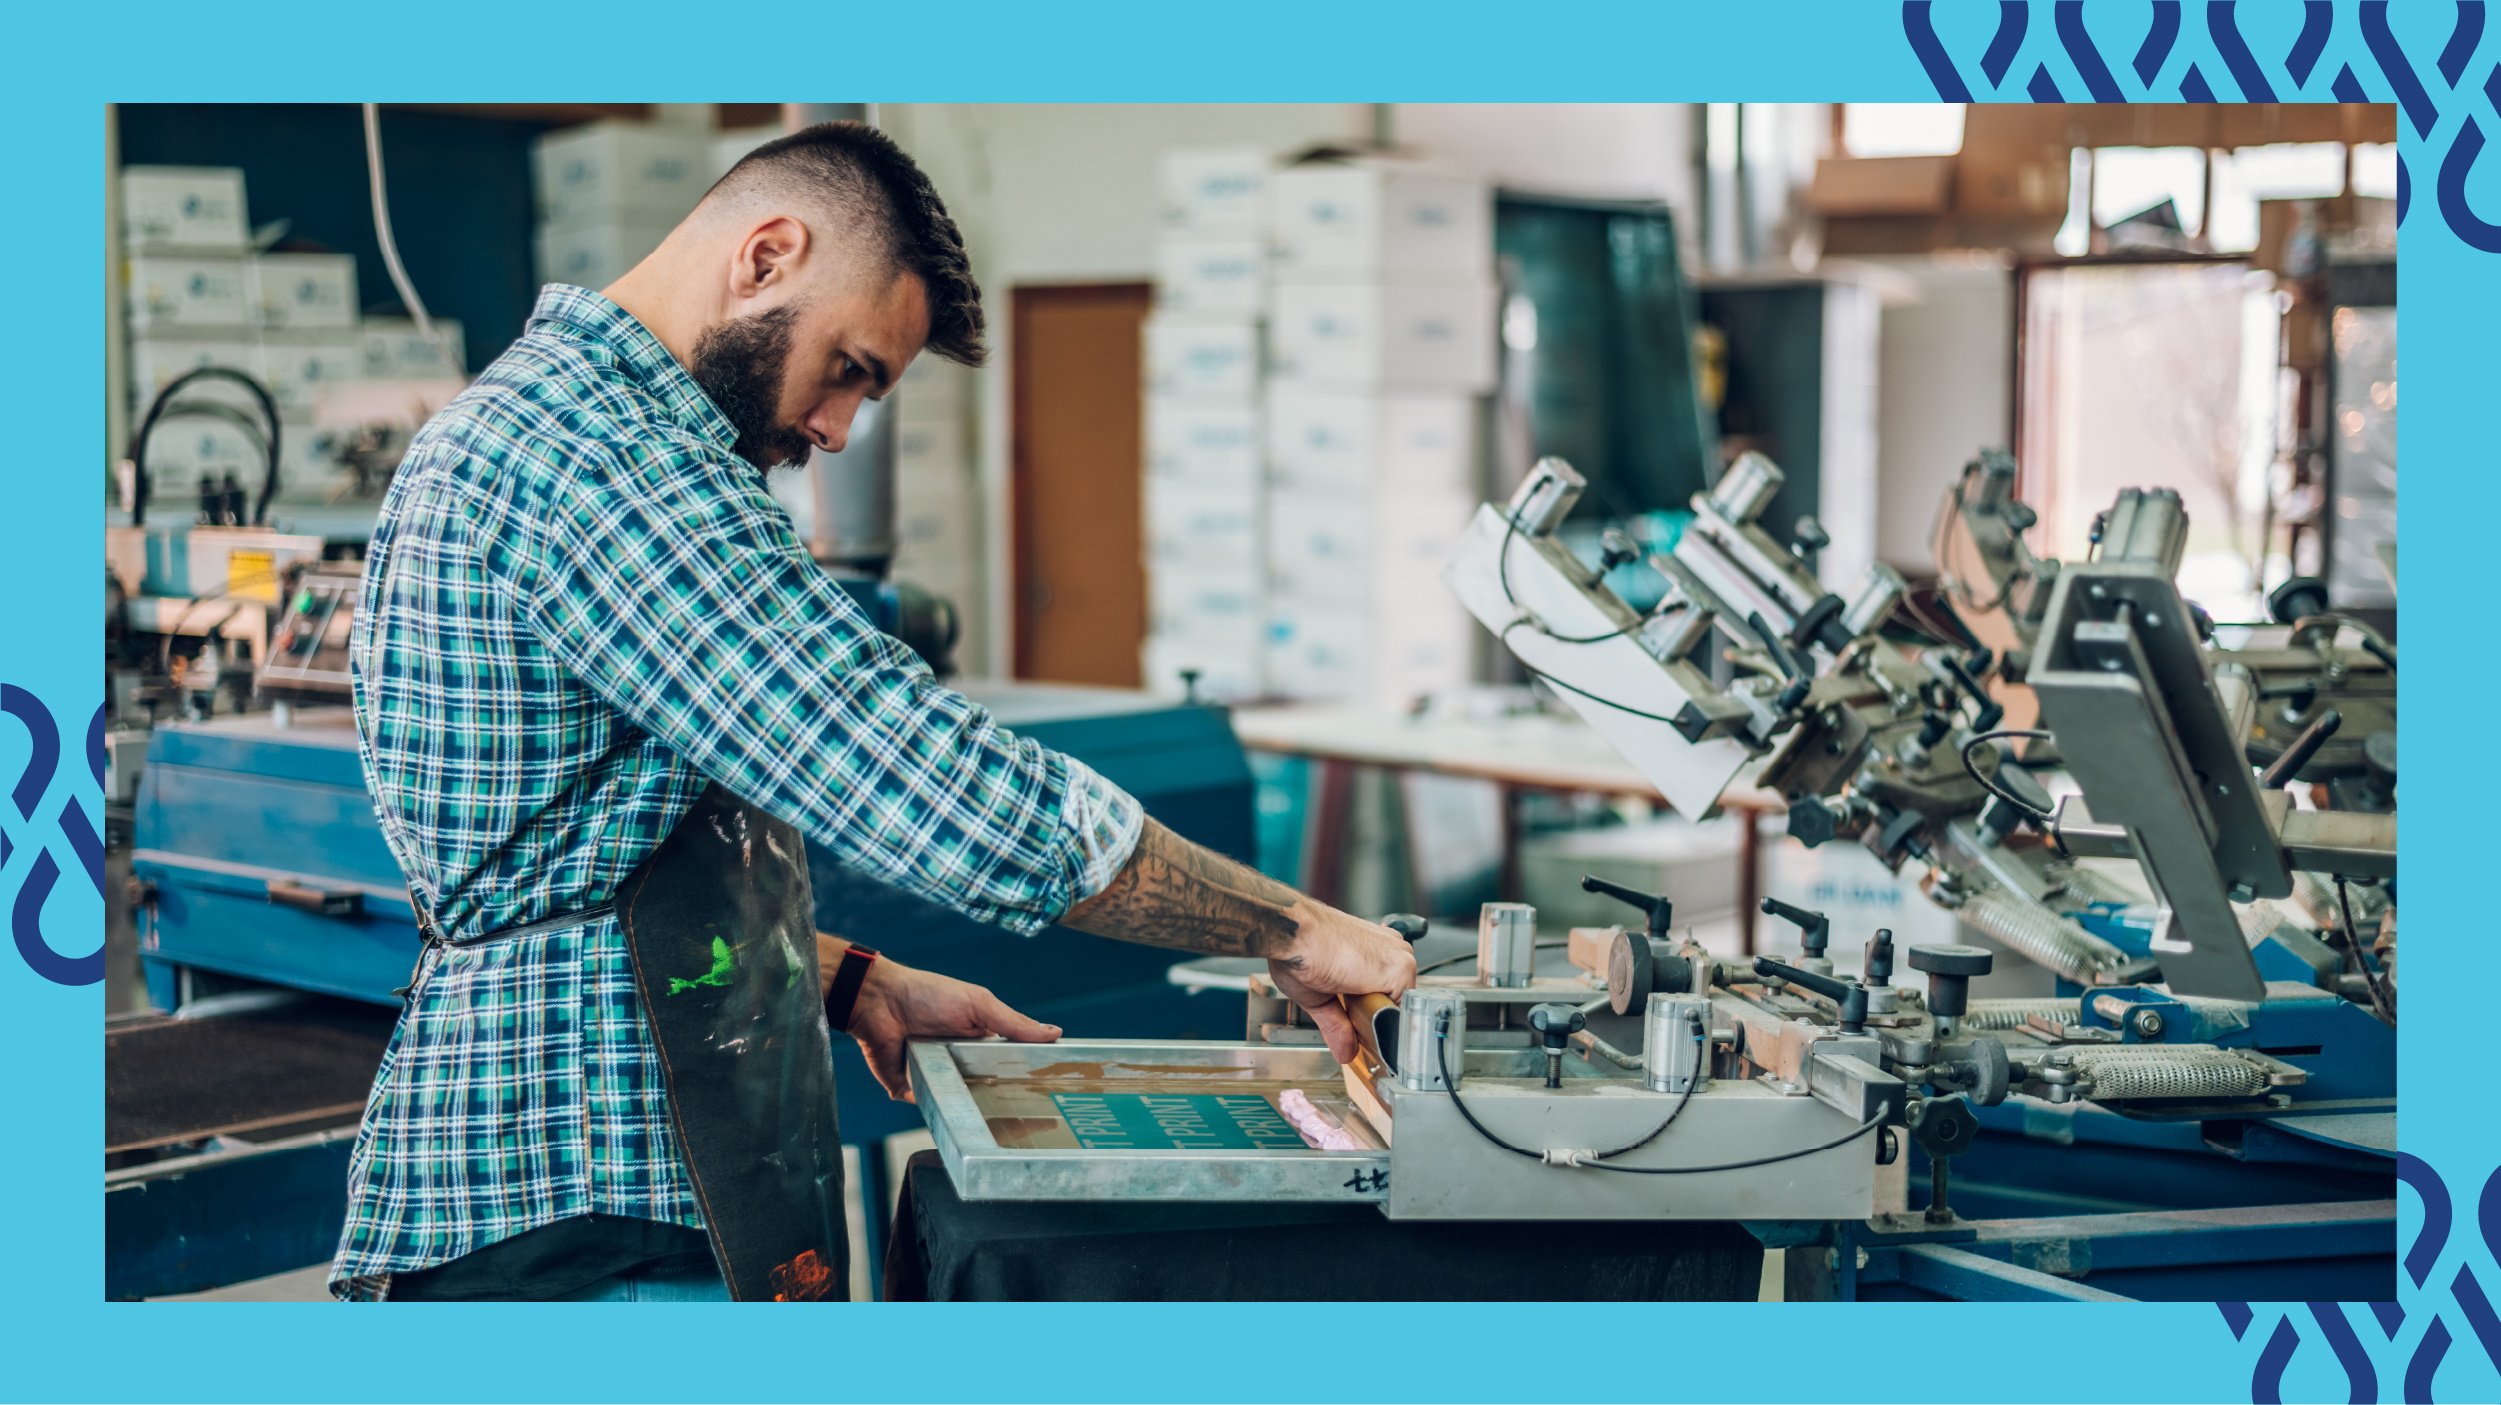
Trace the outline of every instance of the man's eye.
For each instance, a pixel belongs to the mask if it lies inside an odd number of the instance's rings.
[[[850,379],[860,373],[861,369],[852,358],[845,356],[840,358],[840,373],[845,380]]]

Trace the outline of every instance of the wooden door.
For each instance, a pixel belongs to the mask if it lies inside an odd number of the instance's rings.
[[[1011,569],[1015,676],[1022,680],[1137,687],[1146,616],[1143,540],[1142,334],[1152,295],[1146,284],[1017,287],[1011,291]]]

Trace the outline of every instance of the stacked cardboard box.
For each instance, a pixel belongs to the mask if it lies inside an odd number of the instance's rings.
[[[539,221],[536,243],[540,280],[598,289],[615,280],[655,249],[680,220],[694,208],[715,177],[714,133],[707,128],[623,121],[602,121],[556,131],[540,138],[533,150],[533,172]]]
[[[327,470],[325,435],[312,416],[327,388],[359,379],[458,376],[463,357],[459,324],[438,320],[440,344],[417,337],[409,323],[363,320],[354,256],[328,252],[254,252],[242,171],[232,168],[140,165],[121,170],[126,308],[131,332],[128,395],[134,426],[163,389],[194,369],[215,366],[249,375],[268,389],[281,418],[282,484],[295,495],[319,496]],[[182,403],[230,406],[234,416],[188,414],[163,421],[149,439],[149,465],[167,501],[205,476],[257,485],[266,462],[256,401],[242,385],[220,378],[200,382],[182,392]]]
[[[1490,191],[1472,176],[1402,161],[1325,159],[1281,169],[1272,185],[1272,309],[1264,400],[1269,617],[1264,661],[1268,686],[1278,695],[1405,707],[1425,693],[1466,684],[1473,674],[1477,631],[1439,576],[1442,559],[1479,501],[1478,399],[1495,385],[1497,347]]]
[[[1196,675],[1202,696],[1231,700],[1263,694],[1264,536],[1259,427],[1262,342],[1269,293],[1266,269],[1268,153],[1248,148],[1173,151],[1164,159],[1156,305],[1145,332],[1146,395],[1144,508],[1148,622],[1140,673],[1149,689],[1177,690],[1185,671]]]
[[[982,659],[988,619],[978,472],[968,428],[973,411],[973,372],[925,352],[915,360],[880,411],[892,416],[896,455],[894,577],[945,598],[955,606],[963,630],[956,657],[964,662]]]

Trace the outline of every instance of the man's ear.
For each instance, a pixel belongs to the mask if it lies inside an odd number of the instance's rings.
[[[809,233],[805,225],[790,216],[776,216],[752,229],[739,247],[732,272],[731,294],[743,299],[794,281],[809,248]]]

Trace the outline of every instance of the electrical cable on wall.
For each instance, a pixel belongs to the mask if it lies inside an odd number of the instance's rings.
[[[443,341],[404,267],[398,252],[388,207],[377,103],[361,104],[367,156],[371,202],[378,241],[389,278],[415,324],[418,332],[440,352]]]

